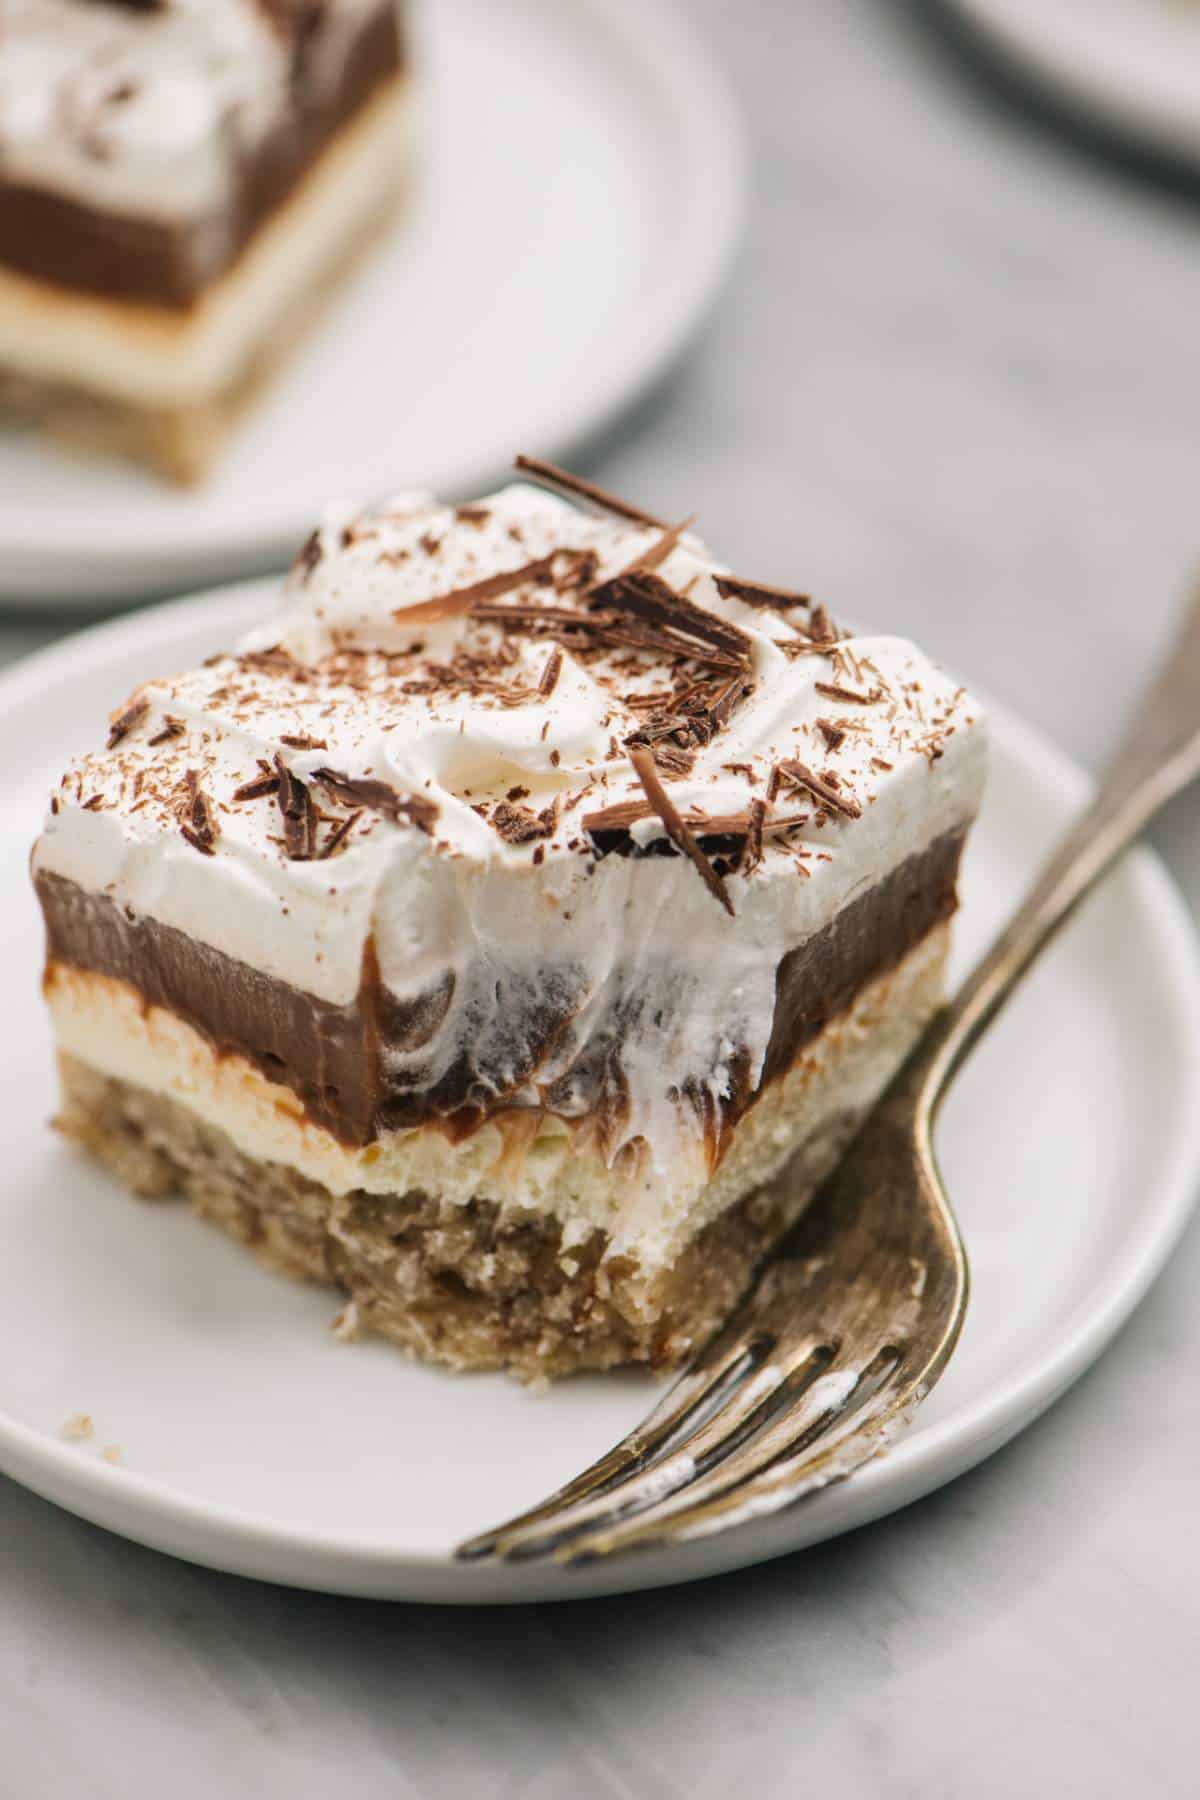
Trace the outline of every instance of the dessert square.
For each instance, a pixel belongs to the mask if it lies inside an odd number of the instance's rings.
[[[342,1288],[350,1303],[342,1319],[455,1368],[506,1367],[531,1378],[623,1363],[676,1364],[717,1324],[825,1175],[939,1003],[962,845],[982,794],[986,732],[975,702],[904,639],[843,631],[820,603],[726,570],[692,533],[524,458],[528,481],[459,508],[409,494],[373,512],[337,507],[304,546],[270,622],[196,670],[146,683],[113,712],[106,745],[73,761],[53,797],[32,865],[48,931],[45,986],[63,1073],[60,1126],[142,1195],[182,1194],[276,1268]]]
[[[131,457],[182,483],[202,478],[229,430],[268,374],[282,361],[346,267],[393,215],[406,172],[409,107],[406,47],[397,0],[7,0],[0,38],[0,417],[33,424],[89,448]]]

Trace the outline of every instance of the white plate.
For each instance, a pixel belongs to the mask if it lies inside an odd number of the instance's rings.
[[[559,456],[607,423],[670,361],[702,314],[730,260],[740,219],[743,161],[740,132],[724,84],[680,18],[646,0],[424,0],[419,80],[425,97],[424,155],[407,220],[348,288],[237,438],[210,486],[184,495],[133,471],[73,458],[23,435],[0,434],[0,596],[22,600],[57,596],[88,604],[174,589],[278,566],[293,553],[331,493],[367,499],[418,484],[452,495],[487,485],[508,466],[514,447]]]
[[[1104,125],[1170,156],[1200,163],[1200,4],[1195,0],[948,0],[955,9],[1016,64],[1060,99],[1095,116]]]
[[[0,1468],[45,1496],[122,1534],[206,1564],[293,1584],[388,1597],[462,1602],[566,1597],[693,1579],[804,1546],[904,1505],[982,1459],[1040,1412],[1098,1355],[1166,1259],[1192,1203],[1200,1156],[1200,981],[1196,943],[1176,892],[1149,853],[1130,858],[1072,927],[970,1063],[948,1106],[938,1143],[974,1265],[973,1302],[957,1358],[908,1437],[887,1457],[803,1508],[694,1547],[574,1573],[536,1566],[497,1570],[453,1563],[451,1545],[544,1495],[631,1428],[658,1391],[642,1376],[586,1377],[536,1397],[503,1377],[456,1376],[410,1364],[381,1341],[342,1346],[328,1333],[337,1297],[266,1274],[242,1250],[177,1206],[141,1206],[45,1130],[54,1102],[49,1039],[37,989],[41,937],[25,865],[47,791],[69,748],[92,741],[112,702],[144,676],[193,661],[226,642],[266,605],[261,583],[103,626],[39,656],[0,680],[0,763],[9,772],[0,809],[0,927],[10,964],[0,1068],[5,1105],[0,1131]],[[959,960],[980,947],[1011,907],[1040,856],[1085,796],[1084,778],[1027,727],[999,714],[989,797],[969,854]],[[95,1440],[70,1446],[58,1435],[65,1420],[82,1411],[95,1419]],[[124,1460],[113,1468],[100,1453],[115,1442]]]

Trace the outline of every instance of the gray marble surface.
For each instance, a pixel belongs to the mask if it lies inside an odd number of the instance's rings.
[[[904,1514],[815,1551],[688,1590],[513,1612],[435,1611],[304,1596],[184,1567],[77,1522],[15,1487],[0,1484],[0,1793],[4,1800],[331,1796],[664,1796],[984,1797],[1194,1795],[1200,1565],[1194,1521],[1200,1462],[1200,1236],[1194,1229],[1149,1299],[1101,1363],[1040,1423],[982,1468]],[[1200,556],[1195,315],[1200,265],[1200,184],[1085,142],[985,74],[919,0],[691,0],[745,102],[757,159],[747,253],[717,315],[685,364],[591,460],[596,474],[670,515],[694,509],[735,564],[815,586],[834,606],[910,632],[1093,764],[1101,757]],[[1200,901],[1200,800],[1179,802],[1156,836],[1192,902]],[[43,619],[0,624],[0,654],[17,655],[61,628]]]

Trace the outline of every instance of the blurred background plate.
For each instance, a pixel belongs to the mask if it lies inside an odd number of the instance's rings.
[[[1200,165],[1200,0],[946,0],[947,4],[1056,97],[1091,115],[1098,123],[1169,156]]]
[[[373,498],[414,484],[452,495],[485,486],[503,474],[516,448],[560,455],[607,424],[670,362],[704,312],[731,258],[740,218],[743,158],[739,127],[723,82],[676,13],[639,0],[425,0],[420,62],[423,146],[409,212],[393,238],[338,299],[233,444],[211,482],[195,494],[177,492],[140,473],[74,458],[19,434],[0,435],[0,599],[115,603],[229,574],[271,568],[290,558],[331,495]]]

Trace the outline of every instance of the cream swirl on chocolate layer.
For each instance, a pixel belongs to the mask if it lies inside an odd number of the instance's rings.
[[[369,958],[398,1007],[429,1022],[419,1044],[385,1046],[393,1077],[433,1087],[483,1033],[480,1091],[536,1107],[568,1072],[615,1049],[626,1103],[607,1150],[641,1138],[659,1171],[697,1131],[696,1090],[718,1118],[725,1099],[760,1080],[770,1042],[780,964],[892,870],[971,820],[981,795],[985,738],[977,706],[909,644],[891,637],[852,637],[831,645],[819,613],[749,604],[689,534],[658,562],[647,602],[707,634],[679,655],[679,631],[605,601],[605,581],[671,545],[660,528],[589,514],[522,485],[457,511],[413,495],[371,514],[336,508],[292,570],[278,617],[233,654],[180,677],[148,683],[114,719],[112,748],[76,760],[56,796],[34,863],[335,1006],[353,1002]],[[712,886],[670,845],[634,763],[650,739],[660,781],[712,875]],[[522,1046],[521,1006],[541,993],[567,1022],[514,1091],[506,1058]],[[727,714],[714,729],[712,700],[733,683]]]
[[[152,5],[100,0],[5,0],[0,13],[0,173],[6,183],[49,190],[103,213],[202,224],[218,235],[224,228],[222,213],[235,201],[243,165],[296,104],[297,75],[302,63],[301,101],[319,105],[325,89],[338,80],[348,44],[382,0],[324,0],[316,9],[261,0],[155,0]]]

